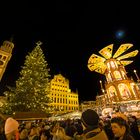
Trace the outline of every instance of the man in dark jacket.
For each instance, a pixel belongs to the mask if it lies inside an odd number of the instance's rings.
[[[83,134],[84,139],[87,140],[99,140],[97,139],[102,140],[108,140],[107,136],[104,130],[101,129],[98,124],[99,124],[99,118],[98,114],[93,110],[89,109],[85,111],[82,113],[82,115],[81,119],[85,128]]]

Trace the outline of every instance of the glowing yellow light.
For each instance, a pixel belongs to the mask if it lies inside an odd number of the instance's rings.
[[[99,56],[95,54],[92,54],[90,57],[88,61],[88,68],[92,71],[93,71],[97,72],[101,74],[105,74],[105,72],[107,68],[106,63],[105,65],[106,60],[112,59],[112,55],[113,45],[114,44],[109,45],[100,50],[99,53],[104,57]],[[134,45],[132,44],[126,43],[128,44],[122,44],[116,52],[113,57],[115,61],[115,59],[117,60],[117,64],[123,64],[121,65],[125,66],[132,63],[134,61],[126,60],[122,60],[124,59],[136,56],[138,54],[138,50],[133,51],[124,55],[120,56],[122,54],[132,47]]]

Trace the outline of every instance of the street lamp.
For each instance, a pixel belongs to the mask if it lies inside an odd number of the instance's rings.
[[[134,70],[133,71],[136,77],[138,82],[140,81],[138,74],[137,76],[137,72],[138,71]]]

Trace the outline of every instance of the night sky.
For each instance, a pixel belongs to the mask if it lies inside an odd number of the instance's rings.
[[[16,3],[6,3],[1,4],[0,13],[0,46],[4,40],[8,40],[13,36],[13,42],[15,46],[13,50],[13,55],[8,65],[6,70],[0,83],[0,94],[2,95],[3,91],[6,90],[6,86],[14,86],[15,82],[18,78],[21,67],[24,63],[25,57],[29,52],[31,52],[36,45],[35,43],[39,40],[43,42],[42,48],[49,66],[52,77],[56,74],[61,73],[65,78],[69,79],[70,83],[70,88],[74,91],[78,90],[79,96],[80,101],[89,100],[94,100],[97,93],[100,93],[100,87],[99,80],[104,80],[105,77],[95,72],[92,72],[88,69],[87,64],[88,60],[92,53],[99,54],[98,51],[104,47],[110,44],[114,44],[114,51],[123,43],[132,43],[134,46],[132,50],[140,49],[140,26],[139,17],[140,9],[136,5],[138,4],[127,3],[127,5],[122,3],[101,3],[103,2],[95,3],[88,0],[84,2],[63,1],[49,2],[39,2],[29,3],[24,2]],[[134,62],[126,67],[128,75],[132,75],[135,80],[135,76],[133,73],[133,69],[137,69],[140,76],[140,69],[139,65],[140,53],[137,56],[133,58]]]

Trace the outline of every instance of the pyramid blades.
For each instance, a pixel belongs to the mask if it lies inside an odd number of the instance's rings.
[[[99,65],[98,63],[98,68],[94,70],[97,72],[101,74],[104,74],[106,69],[106,65],[104,63],[100,63]]]
[[[133,51],[127,54],[121,56],[116,59],[119,60],[120,60],[133,57],[137,55],[138,54],[138,50],[134,50],[136,51]]]
[[[128,60],[124,61],[126,60],[122,61],[122,59],[119,64],[121,64],[125,66],[130,64],[134,61]]]
[[[106,70],[106,66],[104,62],[100,62],[100,63],[93,64],[89,63],[88,66],[88,67],[91,71],[95,71],[99,73],[104,74],[105,70]]]
[[[92,54],[88,61],[88,65],[90,62],[90,64],[94,64],[102,62],[105,62],[106,59],[102,57],[95,54]]]
[[[92,54],[88,61],[88,67],[91,71],[95,71],[101,73],[103,73],[105,68],[105,64],[103,63],[107,60],[106,59],[102,57],[95,54]]]
[[[113,57],[114,58],[116,58],[129,49],[134,45],[132,44],[126,43],[128,44],[122,44],[116,52]]]
[[[99,52],[104,58],[109,59],[112,57],[113,45],[112,43],[111,45],[109,45],[99,51]]]

